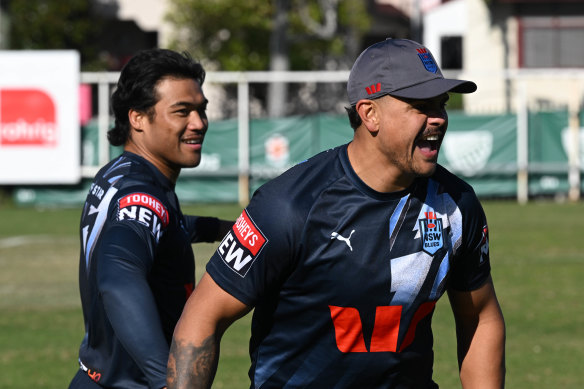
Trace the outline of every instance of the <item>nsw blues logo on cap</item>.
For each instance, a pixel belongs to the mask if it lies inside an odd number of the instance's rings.
[[[429,51],[425,48],[419,48],[415,50],[417,50],[419,58],[420,58],[424,66],[429,72],[436,73],[438,69],[438,67],[432,56]]]

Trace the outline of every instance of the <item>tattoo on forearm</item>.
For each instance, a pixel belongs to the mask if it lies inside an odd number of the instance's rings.
[[[210,388],[213,379],[216,372],[218,357],[218,346],[215,335],[211,335],[198,347],[192,343],[187,341],[178,341],[173,339],[170,351],[167,374],[167,385],[168,389],[197,389]]]

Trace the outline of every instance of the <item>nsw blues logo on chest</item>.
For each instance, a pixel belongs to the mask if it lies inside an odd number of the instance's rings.
[[[423,219],[419,219],[419,225],[422,243],[422,247],[423,251],[433,256],[438,250],[444,246],[444,235],[442,219],[437,218],[435,212],[424,212],[425,218]]]

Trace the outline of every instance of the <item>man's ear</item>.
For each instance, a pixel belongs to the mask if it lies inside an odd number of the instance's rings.
[[[132,129],[133,129],[139,132],[143,131],[144,121],[148,119],[147,118],[146,114],[143,113],[132,109],[130,109],[128,113],[129,123]]]
[[[364,99],[357,102],[356,109],[364,125],[370,133],[376,133],[379,129],[379,119],[377,110],[378,108],[375,102],[371,100]]]

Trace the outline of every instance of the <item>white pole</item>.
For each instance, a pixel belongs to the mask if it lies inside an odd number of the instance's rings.
[[[109,129],[110,120],[109,115],[109,81],[104,77],[98,82],[98,157],[98,162],[100,166],[104,165],[110,160],[109,151],[109,143],[107,139],[107,132]]]
[[[573,96],[570,100],[569,109],[569,172],[568,176],[569,186],[569,199],[572,201],[578,201],[580,198],[580,187],[581,183],[580,172],[580,120],[579,118],[580,96],[578,92],[581,88],[575,88]],[[576,81],[574,84],[579,85]]]
[[[239,175],[238,184],[239,194],[238,196],[240,205],[245,206],[249,203],[249,187],[250,157],[249,126],[249,86],[248,81],[242,76],[238,83],[238,169]]]
[[[527,92],[527,86],[526,81],[521,80],[518,85],[517,125],[517,199],[520,204],[527,204],[529,191],[528,186],[528,167],[529,163],[528,156],[528,115]]]

